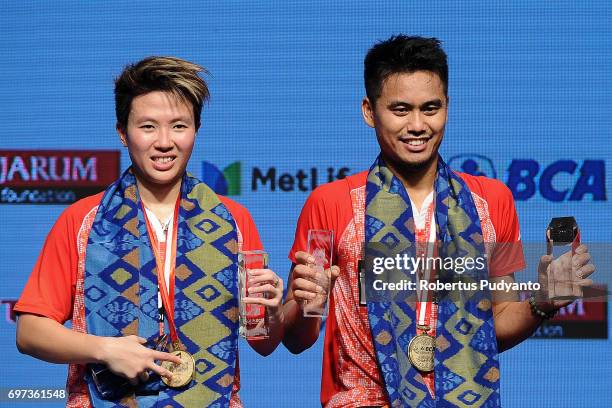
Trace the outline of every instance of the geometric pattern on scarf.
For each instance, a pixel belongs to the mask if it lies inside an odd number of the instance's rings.
[[[237,356],[238,311],[237,294],[237,227],[229,211],[209,187],[186,172],[182,179],[177,238],[175,281],[175,322],[180,341],[193,356],[196,364],[195,380],[185,389],[173,389],[168,387],[155,375],[134,394],[128,395],[119,401],[103,401],[90,377],[86,376],[93,407],[110,407],[229,407]],[[89,236],[86,253],[84,287],[86,323],[87,332],[101,336],[118,336],[137,335],[150,341],[159,335],[158,308],[158,285],[156,265],[133,172],[129,169],[105,191]],[[166,319],[165,332],[169,332]],[[147,395],[138,395],[145,390]]]
[[[434,360],[435,400],[429,393],[420,373],[413,367],[408,358],[408,344],[416,334],[415,299],[395,299],[387,298],[367,301],[368,316],[378,363],[392,407],[481,407],[492,408],[500,406],[498,352],[493,320],[490,291],[468,291],[438,292],[438,314]],[[366,258],[370,259],[381,246],[395,253],[415,253],[415,226],[407,190],[379,156],[370,169],[366,186],[366,213],[365,224]],[[437,255],[443,258],[484,256],[485,250],[479,216],[470,191],[465,182],[444,163],[439,156],[436,180],[434,184]],[[462,275],[449,271],[436,271],[441,282],[453,282],[459,279],[478,282],[482,279],[488,279],[487,267],[479,270],[474,269]],[[369,269],[366,274],[374,273]]]

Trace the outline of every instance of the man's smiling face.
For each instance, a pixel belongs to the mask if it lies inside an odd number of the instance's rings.
[[[429,71],[415,71],[417,72],[393,74],[384,80],[380,95],[373,105],[367,98],[363,100],[362,109],[364,118],[367,124],[375,129],[377,137],[383,156],[387,163],[398,170],[410,171],[424,169],[436,163],[438,150],[443,138],[447,117],[448,98],[445,93],[443,83],[438,75]]]

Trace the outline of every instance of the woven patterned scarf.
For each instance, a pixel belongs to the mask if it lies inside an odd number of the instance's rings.
[[[155,375],[144,387],[149,395],[140,395],[138,391],[118,401],[103,401],[90,377],[86,377],[93,407],[161,407],[172,406],[195,407],[229,407],[236,364],[238,323],[237,314],[237,230],[231,214],[210,188],[190,175],[185,174],[182,179],[177,241],[175,280],[175,321],[181,342],[194,357],[196,365],[196,379],[185,389],[173,389],[166,387]],[[121,177],[107,189],[99,206],[87,245],[84,288],[87,332],[101,336],[115,336],[138,335],[151,341],[159,334],[158,311],[158,289],[156,265],[147,231],[135,178],[129,168]]]
[[[378,361],[392,407],[500,407],[499,369],[490,293],[481,291],[458,291],[453,293],[439,293],[434,375],[435,383],[435,400],[431,397],[420,374],[411,364],[408,357],[408,344],[416,334],[415,300],[387,298],[367,302],[369,320]],[[371,257],[373,249],[382,246],[392,253],[414,253],[415,242],[414,223],[410,201],[406,189],[379,157],[369,171],[366,188],[366,217],[365,221],[366,257]],[[439,158],[435,185],[435,213],[438,257],[451,257],[477,256],[485,253],[479,217],[470,192],[464,181]],[[459,276],[452,271],[437,271],[439,279],[449,283]],[[467,274],[471,282],[489,278],[485,269]]]

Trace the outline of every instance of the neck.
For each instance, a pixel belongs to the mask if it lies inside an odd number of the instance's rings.
[[[140,197],[145,207],[152,211],[161,222],[164,222],[173,216],[175,204],[180,193],[181,179],[169,185],[160,185],[144,182],[138,175],[136,178]]]
[[[385,159],[386,164],[398,179],[402,182],[406,189],[410,198],[418,209],[420,210],[424,201],[434,188],[434,183],[436,178],[438,159],[437,154],[431,161],[422,166],[415,167],[398,164],[390,160]]]

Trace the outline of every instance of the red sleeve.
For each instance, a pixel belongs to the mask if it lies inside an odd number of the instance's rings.
[[[72,317],[73,301],[75,292],[78,263],[77,236],[82,220],[75,219],[75,209],[70,207],[62,213],[49,233],[35,265],[21,296],[15,306],[15,311],[19,313],[29,313],[48,317],[63,324]]]
[[[334,253],[337,254],[338,248],[338,243],[341,235],[353,216],[348,181],[345,179],[317,187],[310,195],[304,205],[300,214],[297,225],[295,235],[294,242],[288,257],[295,264],[295,253],[299,251],[307,251],[308,229],[330,230],[334,232]]]
[[[489,275],[498,277],[510,274],[525,268],[525,263],[522,245],[518,218],[512,194],[508,187],[498,180],[492,180],[494,183],[489,192],[495,198],[489,201],[491,218],[496,232],[496,242],[495,247],[491,256]]]
[[[241,243],[242,250],[261,250],[263,247],[255,224],[250,214],[246,208],[238,203],[224,196],[218,196],[223,204],[227,207],[235,221],[239,232],[239,243]]]

